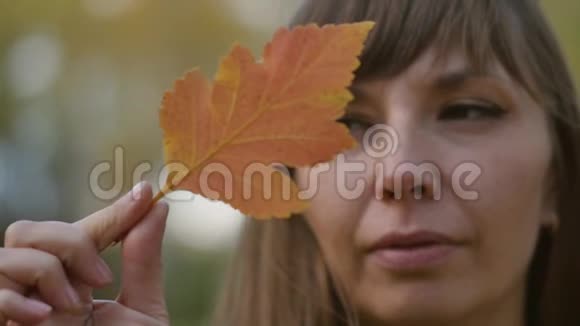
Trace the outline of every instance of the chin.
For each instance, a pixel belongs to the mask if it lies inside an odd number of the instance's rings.
[[[414,282],[401,282],[395,285],[371,288],[361,292],[366,292],[366,296],[359,296],[358,309],[365,318],[381,322],[390,325],[445,325],[457,317],[468,313],[472,296],[473,289],[455,289],[450,285],[443,282],[422,280]]]

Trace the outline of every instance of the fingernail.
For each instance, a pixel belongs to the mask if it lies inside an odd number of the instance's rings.
[[[37,300],[27,298],[25,301],[25,308],[33,314],[44,315],[52,311],[52,307],[51,306]]]
[[[141,181],[133,187],[133,188],[130,192],[129,197],[130,195],[131,200],[136,201],[137,201],[142,198],[143,194],[142,193],[145,187],[146,183],[146,181]]]
[[[79,297],[75,290],[71,287],[70,286],[66,287],[65,293],[67,301],[67,306],[71,309],[75,309],[81,306],[81,302]]]
[[[112,272],[106,263],[106,262],[101,259],[99,259],[97,263],[96,269],[100,283],[105,284],[112,282],[113,278]]]

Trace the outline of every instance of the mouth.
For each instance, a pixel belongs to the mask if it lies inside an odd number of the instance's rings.
[[[400,272],[409,272],[433,269],[445,263],[460,246],[459,242],[455,241],[450,237],[440,233],[428,231],[419,231],[410,233],[390,233],[384,236],[371,247],[370,254],[373,259],[382,267],[388,270]]]

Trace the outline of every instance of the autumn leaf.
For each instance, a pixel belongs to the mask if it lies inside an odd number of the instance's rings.
[[[281,28],[265,48],[262,59],[258,63],[249,50],[237,44],[222,61],[213,83],[207,80],[197,68],[175,82],[173,89],[164,95],[160,112],[160,123],[164,133],[165,163],[175,165],[170,171],[174,172],[156,199],[173,190],[186,190],[228,203],[245,214],[256,218],[287,217],[306,208],[309,202],[299,197],[299,189],[289,176],[275,168],[273,163],[293,167],[306,166],[331,160],[340,152],[357,145],[347,128],[336,121],[344,114],[344,108],[353,97],[348,89],[354,77],[353,73],[360,64],[358,58],[363,48],[363,44],[374,22],[319,26],[313,24],[292,29]]]

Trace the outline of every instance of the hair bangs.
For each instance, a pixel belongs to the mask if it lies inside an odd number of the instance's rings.
[[[525,65],[518,60],[525,59],[525,42],[519,37],[521,25],[513,12],[519,8],[512,8],[514,1],[464,0],[359,0],[355,1],[343,0],[307,0],[291,24],[292,26],[313,23],[321,25],[346,23],[362,21],[375,21],[380,22],[370,34],[361,57],[361,65],[356,73],[357,80],[378,77],[392,77],[402,72],[412,64],[429,48],[435,48],[438,60],[445,60],[452,51],[459,51],[463,52],[474,71],[485,71],[493,62],[498,61],[510,75],[532,94],[536,94],[537,85],[533,85],[531,76],[527,76],[523,66],[530,66],[528,61]]]

